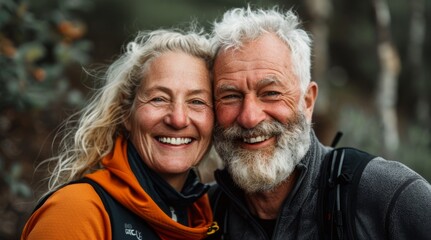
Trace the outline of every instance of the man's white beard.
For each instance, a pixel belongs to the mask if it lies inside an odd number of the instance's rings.
[[[237,125],[224,129],[217,125],[215,130],[214,139],[215,148],[224,162],[234,181],[239,187],[249,193],[265,191],[270,191],[288,179],[296,166],[305,155],[309,148],[310,144],[310,125],[302,112],[298,112],[296,117],[293,121],[286,125],[276,121],[271,122],[267,121],[261,123],[253,129],[244,129]],[[244,138],[251,136],[277,136],[276,146],[255,150],[242,149],[240,145]]]

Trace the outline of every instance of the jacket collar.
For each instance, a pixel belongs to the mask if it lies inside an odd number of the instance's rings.
[[[186,209],[190,206],[207,192],[210,185],[202,184],[194,171],[190,171],[182,191],[178,192],[170,185],[158,174],[149,168],[140,157],[133,144],[128,140],[127,152],[129,164],[140,185],[144,190],[153,200],[167,215],[171,215],[171,207],[173,207],[177,213],[180,222],[187,226],[187,213]]]
[[[107,191],[110,195],[124,206],[134,212],[155,229],[161,239],[201,239],[207,236],[212,222],[212,213],[207,194],[201,195],[201,198],[196,195],[197,199],[188,209],[189,221],[191,227],[182,225],[173,220],[166,214],[146,191],[147,184],[141,185],[128,160],[127,140],[120,136],[116,140],[114,149],[110,154],[103,158],[101,163],[106,168],[85,176],[95,181]]]

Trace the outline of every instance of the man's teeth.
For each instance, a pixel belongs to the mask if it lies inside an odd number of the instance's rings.
[[[169,144],[174,145],[178,145],[187,144],[191,142],[193,140],[190,138],[173,138],[165,137],[162,137],[158,138],[158,141]]]
[[[247,143],[255,143],[264,141],[270,138],[272,136],[257,136],[259,137],[248,138],[244,138],[243,141]]]

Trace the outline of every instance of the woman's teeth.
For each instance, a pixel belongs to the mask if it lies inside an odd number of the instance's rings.
[[[177,138],[163,137],[159,137],[158,140],[159,141],[163,143],[165,143],[173,145],[178,145],[187,144],[191,142],[193,140],[190,138]]]

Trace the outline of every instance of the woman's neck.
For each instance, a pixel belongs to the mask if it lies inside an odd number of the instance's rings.
[[[178,192],[181,192],[187,179],[189,172],[190,171],[186,171],[188,172],[177,174],[159,173],[160,176],[173,188]]]

